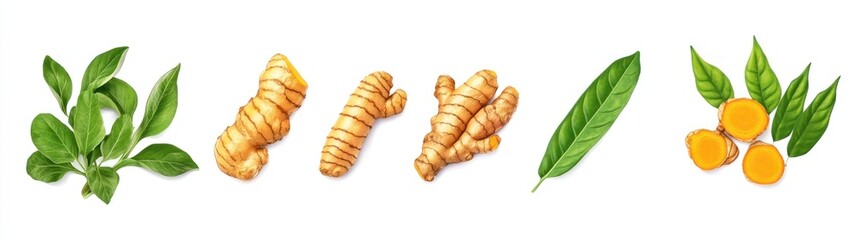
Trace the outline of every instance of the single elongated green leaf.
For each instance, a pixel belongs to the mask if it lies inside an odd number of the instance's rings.
[[[74,118],[76,111],[76,106],[72,106],[69,111],[68,116],[68,123],[70,126],[74,126],[74,122],[73,121],[75,117]]]
[[[90,196],[93,194],[88,184],[88,182],[86,183],[84,183],[84,185],[82,189],[81,190],[81,194],[84,199],[88,198]]]
[[[811,64],[805,68],[802,74],[793,80],[789,85],[779,104],[772,123],[772,136],[774,141],[778,141],[787,137],[791,134],[798,119],[802,114],[808,90],[808,77]]]
[[[161,77],[154,86],[146,103],[145,114],[136,134],[138,139],[159,134],[167,128],[171,123],[177,110],[178,100],[178,92],[177,81],[181,65],[179,64]]]
[[[48,183],[55,182],[63,178],[66,173],[74,170],[70,163],[56,163],[47,158],[44,154],[36,151],[28,158],[26,168],[27,174],[36,180]]]
[[[753,39],[753,49],[745,69],[745,78],[750,96],[763,105],[769,114],[779,105],[781,94],[781,87],[778,79],[771,67],[765,55],[755,37]]]
[[[83,76],[81,92],[88,90],[93,90],[99,88],[112,78],[119,71],[127,53],[128,47],[117,47],[101,54],[95,57],[88,66]]]
[[[152,144],[144,149],[135,156],[128,159],[122,160],[127,162],[123,165],[142,167],[153,171],[165,176],[177,176],[191,170],[198,169],[197,165],[187,153],[177,147],[170,144]]]
[[[114,101],[107,96],[105,94],[96,92],[95,94],[101,108],[104,109],[109,109],[114,111],[117,113],[121,114],[121,111]]]
[[[66,113],[68,103],[72,93],[72,82],[70,77],[65,68],[55,61],[49,56],[45,56],[43,67],[43,72],[44,78],[47,84],[56,98],[63,113]]]
[[[138,101],[138,97],[136,92],[129,84],[122,80],[114,77],[104,85],[94,91],[108,100],[111,107],[120,114],[125,114],[133,116],[137,107]]]
[[[837,85],[840,78],[837,78],[833,84],[816,96],[800,117],[794,128],[792,135],[787,147],[788,157],[799,157],[809,152],[821,138],[828,126],[833,109],[835,105]]]
[[[545,179],[562,175],[572,169],[609,129],[627,104],[636,85],[641,71],[640,60],[640,53],[636,52],[635,54],[622,58],[614,62],[597,77],[580,97],[553,134],[540,165],[538,173],[541,179],[532,191],[536,190]]]
[[[133,124],[129,115],[123,114],[114,122],[109,135],[106,136],[101,146],[101,153],[105,160],[115,159],[119,157],[129,150],[132,144],[131,141]]]
[[[36,116],[33,120],[31,126],[31,138],[38,151],[53,162],[58,163],[68,163],[77,159],[78,155],[78,148],[75,139],[74,133],[64,124],[58,119],[50,114],[44,113]]]
[[[692,64],[696,86],[698,91],[710,105],[717,109],[723,102],[734,97],[734,94],[730,80],[719,68],[704,61],[695,50],[691,46]]]
[[[91,152],[86,155],[88,160],[87,164],[90,165],[96,164],[98,158],[102,157],[101,148],[102,144],[103,146],[103,141],[102,143],[95,147]]]
[[[95,148],[105,137],[105,129],[103,125],[103,119],[100,110],[100,106],[94,93],[87,91],[85,91],[80,94],[75,110],[74,118],[72,126],[77,140],[77,144],[81,154],[87,154]]]
[[[106,204],[109,204],[119,182],[119,176],[111,167],[102,167],[92,166],[86,171],[87,183],[92,193],[93,193]]]

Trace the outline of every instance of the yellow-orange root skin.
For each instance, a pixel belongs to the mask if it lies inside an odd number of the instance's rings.
[[[761,141],[755,141],[748,149],[743,160],[743,172],[748,180],[755,183],[764,185],[777,183],[782,177],[785,170],[785,163],[783,158],[776,147],[770,144],[765,143]]]
[[[767,128],[769,124],[769,116],[764,107],[758,102],[752,99],[746,98],[732,98],[721,104],[719,108],[719,125],[718,130],[724,131],[737,140],[750,143],[756,140]]]
[[[689,133],[686,138],[685,142],[689,152],[690,157],[696,166],[705,171],[716,169],[723,165],[729,164],[733,162],[739,154],[737,146],[726,136],[720,132],[703,129],[699,129]]]

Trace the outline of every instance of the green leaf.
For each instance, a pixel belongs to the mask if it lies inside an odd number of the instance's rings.
[[[147,101],[144,116],[139,128],[137,129],[136,140],[150,136],[157,135],[166,129],[171,123],[177,110],[178,98],[178,93],[177,80],[181,65],[179,64],[161,77],[154,86]]]
[[[70,110],[69,109],[68,117],[68,121],[69,125],[73,126],[74,124],[73,120],[76,112],[76,106],[72,106]]]
[[[45,56],[43,67],[43,72],[44,78],[57,100],[62,111],[65,114],[72,92],[72,82],[70,77],[65,68],[55,61],[49,56]]]
[[[95,147],[91,152],[86,155],[88,160],[87,164],[89,164],[86,166],[92,165],[96,163],[98,158],[102,157],[101,146],[103,143],[102,141],[102,143]]]
[[[808,89],[808,77],[811,65],[810,63],[802,73],[790,83],[780,102],[772,123],[772,136],[774,141],[779,141],[789,136],[792,132],[797,121],[801,115],[805,102]]]
[[[36,151],[28,158],[26,168],[27,174],[36,180],[48,183],[55,182],[63,178],[66,173],[74,170],[70,163],[56,163],[52,161],[40,152]]]
[[[81,91],[92,90],[99,88],[112,78],[120,69],[128,49],[128,47],[118,47],[103,53],[97,56],[91,61],[86,70],[83,77]]]
[[[84,199],[85,199],[92,195],[92,192],[88,184],[88,182],[86,183],[84,183],[84,185],[81,191],[81,194]]]
[[[104,160],[114,159],[119,157],[129,150],[131,147],[131,137],[133,129],[133,124],[129,115],[123,114],[113,123],[110,134],[106,136],[101,146],[101,153],[103,154]]]
[[[80,152],[85,155],[94,149],[105,137],[105,130],[99,104],[94,93],[87,91],[85,91],[80,94],[73,117],[73,122],[72,126],[74,130]]]
[[[177,176],[191,170],[198,169],[197,165],[187,153],[177,147],[170,144],[152,144],[133,157],[122,161],[126,161],[125,165],[142,167],[153,171],[165,176]]]
[[[715,108],[717,108],[724,102],[729,99],[734,97],[734,94],[730,80],[720,69],[715,66],[708,63],[702,59],[692,46],[691,48],[692,64],[697,89],[707,102]]]
[[[572,169],[609,129],[627,104],[636,85],[641,71],[640,60],[640,53],[636,52],[635,54],[622,58],[614,62],[597,77],[580,97],[557,128],[552,136],[540,165],[538,173],[541,179],[532,191],[533,193],[545,179],[562,175]]]
[[[109,109],[114,111],[117,113],[121,114],[121,111],[114,101],[104,94],[102,93],[98,93],[96,92],[95,94],[98,101],[99,105],[103,109]]]
[[[109,204],[119,182],[119,176],[111,167],[97,167],[93,166],[88,169],[86,173],[87,183],[93,193],[106,204]]]
[[[762,104],[769,114],[777,107],[780,102],[781,92],[781,87],[778,78],[771,68],[765,55],[755,37],[753,39],[753,49],[745,69],[745,78],[748,90],[751,97]]]
[[[133,116],[137,107],[138,97],[136,92],[129,84],[122,80],[114,77],[104,85],[94,91],[107,99],[104,100],[109,100],[112,107],[115,110],[120,114],[125,114]]]
[[[37,115],[33,120],[31,126],[31,138],[38,151],[43,154],[52,161],[56,163],[68,163],[78,159],[78,148],[75,139],[74,133],[64,124],[51,114],[43,113]]]
[[[833,109],[835,105],[837,84],[840,78],[837,78],[832,85],[825,90],[819,93],[813,100],[800,117],[794,128],[791,139],[788,144],[787,151],[789,157],[799,157],[809,152],[821,138],[828,126]]]

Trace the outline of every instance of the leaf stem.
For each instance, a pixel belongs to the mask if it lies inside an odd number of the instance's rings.
[[[533,194],[536,191],[541,184],[546,178],[544,176],[543,179],[542,177],[531,191]]]

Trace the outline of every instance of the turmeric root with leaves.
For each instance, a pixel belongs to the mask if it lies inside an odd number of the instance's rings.
[[[500,137],[494,134],[508,123],[516,108],[519,94],[514,87],[506,87],[496,99],[490,102],[498,88],[497,76],[495,72],[490,70],[482,70],[470,78],[459,88],[455,88],[455,81],[449,76],[443,75],[438,78],[434,94],[439,103],[439,112],[431,118],[432,129],[424,138],[421,155],[416,158],[414,166],[421,178],[427,181],[432,181],[438,172],[448,164],[471,160],[474,154],[494,151],[500,143]]]
[[[392,95],[389,90],[393,87],[392,76],[385,72],[374,72],[363,79],[351,95],[328,136],[321,154],[320,172],[324,175],[334,177],[342,176],[354,165],[368,133],[372,129],[374,121],[378,118],[384,118],[403,112],[407,99],[406,92],[398,88]]]
[[[218,138],[215,145],[215,156],[220,170],[230,176],[243,180],[250,180],[255,177],[268,160],[268,153],[266,146],[282,139],[290,130],[289,116],[299,108],[306,95],[307,84],[284,55],[277,54],[267,63],[266,70],[260,75],[259,88],[255,97],[251,98],[247,104],[240,108],[233,125],[229,126]]]
[[[780,180],[783,175],[785,168],[785,163],[782,156],[776,147],[770,144],[765,143],[761,141],[755,141],[748,149],[743,160],[743,171],[746,178],[750,181],[759,184],[773,184]]]
[[[696,166],[703,170],[713,170],[723,165],[727,165],[733,162],[739,154],[739,150],[733,141],[721,132],[704,129],[698,129],[688,134],[685,141],[689,151],[690,156]]]
[[[719,108],[719,130],[724,131],[737,140],[750,143],[752,142],[766,130],[769,124],[769,116],[762,104],[755,100],[747,98],[732,98],[721,104]]]

